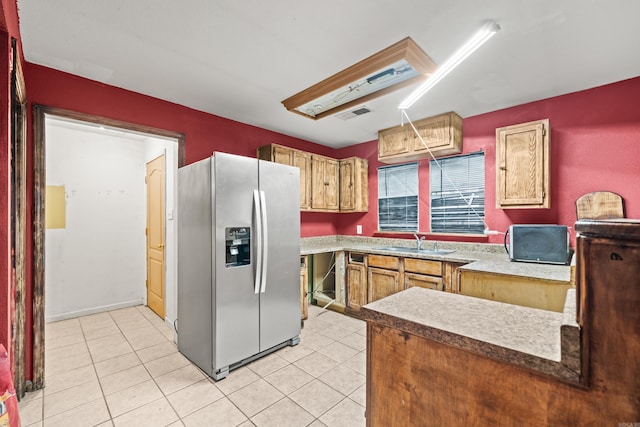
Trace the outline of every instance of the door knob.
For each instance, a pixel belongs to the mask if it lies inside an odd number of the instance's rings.
[[[161,244],[157,244],[156,247],[161,249],[164,248],[164,244],[162,242]]]

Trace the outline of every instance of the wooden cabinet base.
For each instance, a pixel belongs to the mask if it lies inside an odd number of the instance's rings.
[[[460,270],[460,285],[459,294],[496,301],[553,311],[562,312],[567,291],[572,286],[570,282],[561,282],[518,276],[503,275],[473,271]]]
[[[616,425],[623,420],[640,419],[640,408],[632,400],[617,396],[615,390],[584,390],[524,369],[391,328],[368,322],[367,335],[367,388],[366,415],[367,426],[454,426],[458,425],[531,426],[561,426]]]

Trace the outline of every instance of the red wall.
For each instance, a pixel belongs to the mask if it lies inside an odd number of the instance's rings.
[[[320,154],[332,156],[336,151],[331,148],[253,126],[248,125],[133,92],[100,83],[38,65],[27,63],[25,70],[25,77],[30,103],[43,105],[110,118],[171,131],[183,133],[185,138],[186,164],[191,163],[211,155],[214,150],[254,157],[259,146],[271,143],[276,143]],[[301,233],[302,237],[332,234],[336,234],[335,214],[309,213],[301,213]]]
[[[491,229],[503,232],[513,223],[555,223],[573,227],[576,220],[575,200],[585,193],[603,190],[616,192],[623,197],[627,217],[640,218],[640,110],[638,102],[640,98],[640,77],[633,79],[463,119],[463,152],[469,153],[481,150],[485,152],[486,195],[485,212],[486,220]],[[495,208],[495,128],[545,118],[550,118],[551,198],[551,209],[519,209],[504,210]],[[338,234],[356,235],[356,224],[363,224],[363,235],[375,235],[377,228],[377,167],[381,165],[377,160],[377,140],[337,150],[340,157],[359,156],[369,159],[369,212],[365,214],[344,214],[338,217]],[[420,190],[420,230],[426,232],[429,228],[429,198],[428,161],[421,161],[419,168]],[[503,238],[500,234],[474,240],[501,244]],[[431,238],[445,240],[444,236]]]

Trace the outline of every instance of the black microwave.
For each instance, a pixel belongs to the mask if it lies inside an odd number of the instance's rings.
[[[570,261],[570,253],[568,227],[560,225],[510,225],[507,235],[509,242],[508,252],[510,260],[514,261],[538,263],[559,264],[567,265]]]

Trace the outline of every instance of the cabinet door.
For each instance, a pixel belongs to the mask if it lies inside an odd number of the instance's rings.
[[[351,309],[358,310],[367,303],[367,279],[366,270],[364,265],[350,264],[347,265],[346,278],[346,306]]]
[[[406,127],[400,127],[396,127],[380,131],[378,141],[378,154],[381,159],[386,157],[402,155],[408,153],[410,150],[410,142]]]
[[[349,212],[368,212],[368,163],[366,159],[355,157],[339,160],[339,169],[340,173],[339,184],[339,207],[340,211]]]
[[[325,198],[326,208],[329,210],[339,210],[339,163],[336,159],[325,158],[326,165],[325,172]]]
[[[293,164],[292,159],[293,150],[287,147],[280,146],[274,145],[272,153],[273,162],[287,165],[291,166]]]
[[[339,182],[340,186],[339,195],[340,202],[339,204],[340,210],[351,211],[355,209],[355,197],[356,199],[354,182],[355,176],[355,163],[352,158],[349,160],[341,160],[339,164],[340,176]]]
[[[325,191],[326,183],[325,179],[326,169],[326,162],[324,157],[321,156],[311,155],[312,167],[312,177],[311,194],[312,192],[311,207],[314,209],[326,209]]]
[[[450,124],[450,115],[447,114],[419,121],[414,124],[420,136],[430,150],[436,150],[448,147],[451,141]],[[417,152],[426,151],[427,149],[415,132],[412,132],[412,149]]]
[[[419,287],[436,290],[443,290],[443,279],[440,277],[419,274],[409,273],[405,272],[404,277],[404,281],[405,289],[416,286]]]
[[[301,209],[309,209],[311,206],[311,157],[309,153],[295,150],[292,157],[293,166],[300,168],[300,205]]]
[[[372,302],[398,292],[402,290],[403,284],[401,281],[401,274],[399,271],[395,271],[369,267],[368,270],[368,302]]]
[[[546,119],[538,121],[505,127],[496,129],[496,204],[498,208],[550,208],[549,183],[549,121]]]

